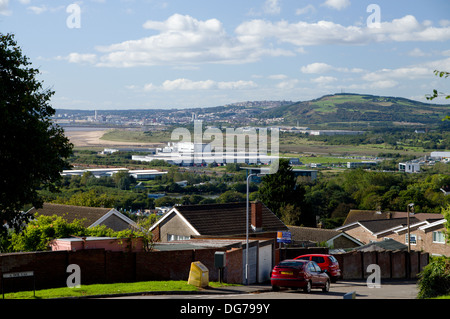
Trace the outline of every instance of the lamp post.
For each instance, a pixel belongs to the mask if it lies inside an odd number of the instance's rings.
[[[411,210],[414,211],[414,203],[409,203],[407,207],[407,227],[408,249],[408,253],[410,253],[410,242],[411,244],[410,235],[410,212]]]
[[[259,174],[253,173],[252,173],[247,176],[246,185],[246,236],[246,260],[245,269],[246,285],[249,285],[249,181],[252,176],[256,176]]]
[[[249,225],[249,181],[252,176],[262,176],[266,174],[256,173],[250,173],[252,174],[248,174],[246,181],[246,256],[245,269],[246,285],[249,285]]]

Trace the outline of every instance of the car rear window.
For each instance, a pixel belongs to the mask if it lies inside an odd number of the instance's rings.
[[[278,267],[302,267],[305,263],[306,262],[300,261],[286,261],[278,264]]]
[[[308,256],[301,256],[303,257],[299,257],[298,260],[308,260],[311,258]]]
[[[318,256],[314,256],[312,257],[312,261],[313,261],[317,263],[324,263],[325,261],[324,257]]]
[[[337,262],[337,259],[333,256],[330,255],[329,258],[332,262]]]

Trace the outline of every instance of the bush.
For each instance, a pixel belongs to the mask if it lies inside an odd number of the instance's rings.
[[[419,275],[419,282],[418,280],[419,289],[418,298],[420,299],[431,298],[439,296],[446,295],[450,294],[450,258],[444,257],[434,257],[431,261],[423,270]]]

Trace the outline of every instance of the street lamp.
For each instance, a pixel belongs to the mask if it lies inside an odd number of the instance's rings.
[[[409,203],[407,207],[407,227],[408,249],[408,253],[410,253],[410,242],[411,244],[410,235],[410,211],[413,211],[414,213],[414,203]]]
[[[247,176],[246,185],[246,258],[245,269],[246,285],[249,285],[249,226],[250,228],[249,221],[249,181],[252,176],[262,176],[266,174],[256,173],[252,173]]]

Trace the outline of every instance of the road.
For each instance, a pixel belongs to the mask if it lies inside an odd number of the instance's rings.
[[[320,290],[313,289],[309,295],[300,290],[295,290],[283,289],[278,292],[269,291],[265,292],[244,294],[240,293],[213,294],[167,295],[150,295],[138,296],[118,297],[121,299],[193,299],[191,300],[199,299],[203,300],[228,299],[252,300],[263,299],[280,299],[284,300],[289,299],[343,299],[345,294],[355,292],[355,299],[416,299],[418,291],[417,283],[414,281],[399,281],[381,282],[381,288],[369,288],[365,281],[341,281],[332,285],[329,292],[325,293]]]

